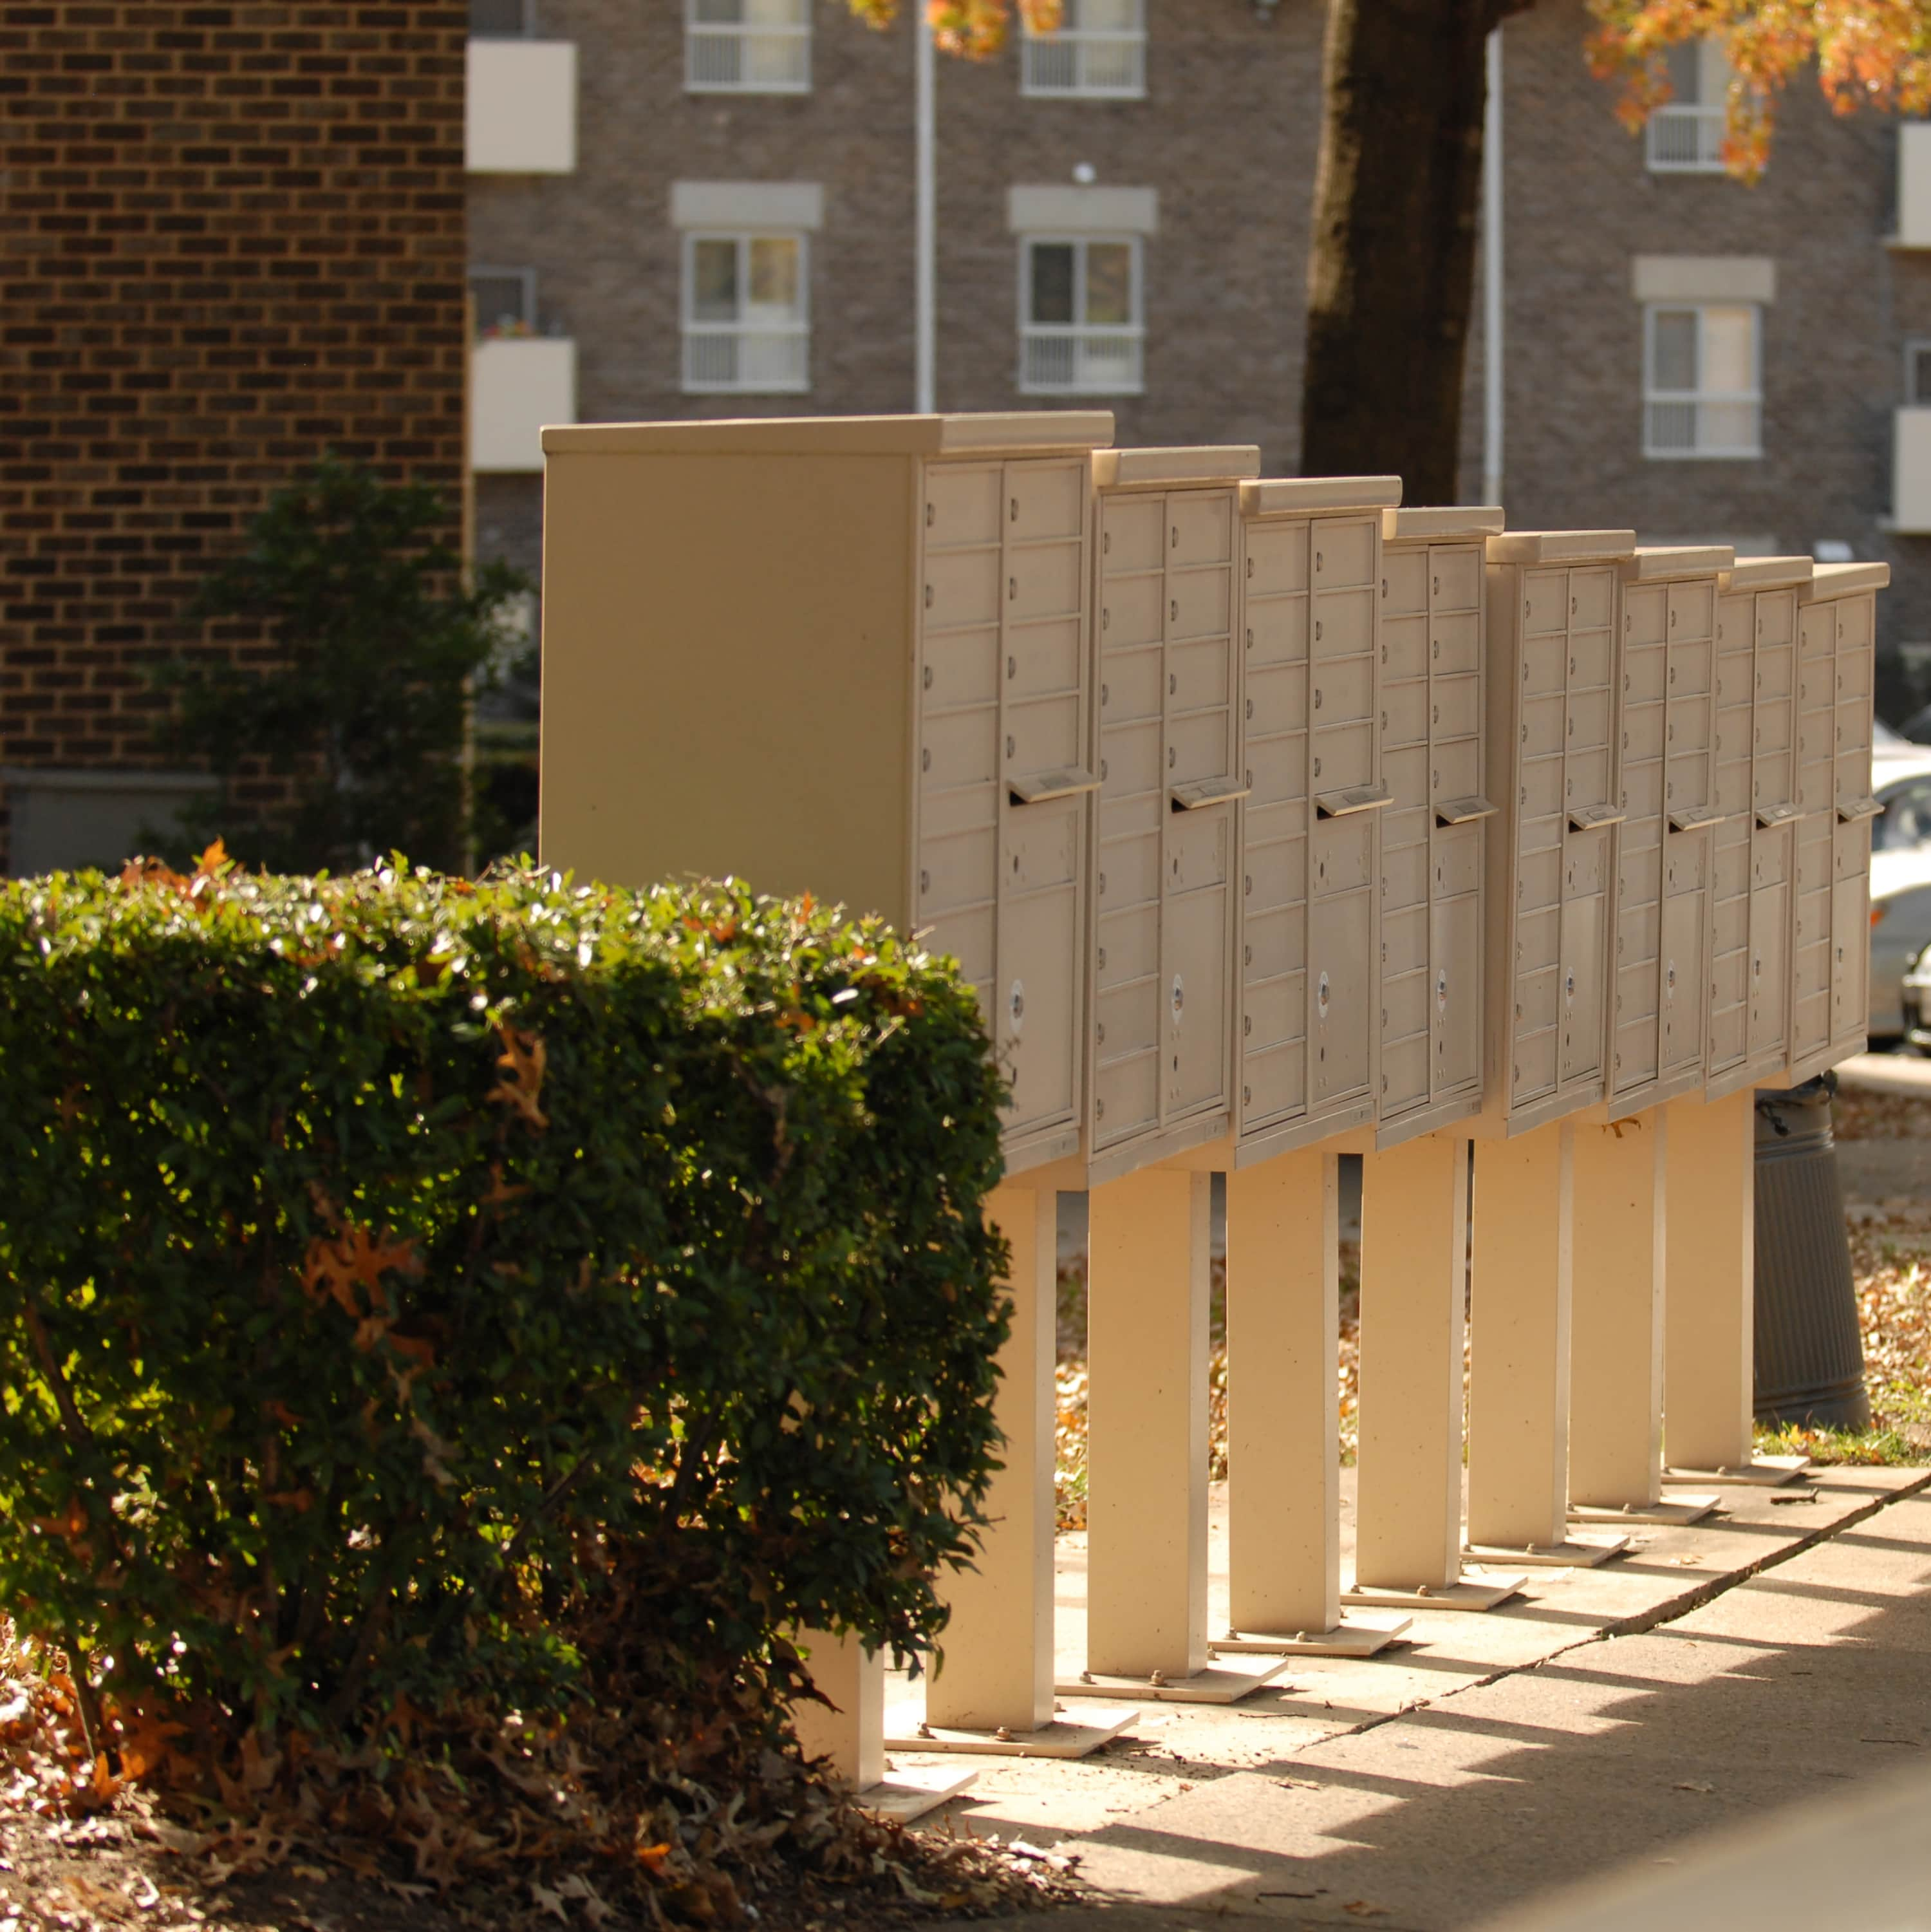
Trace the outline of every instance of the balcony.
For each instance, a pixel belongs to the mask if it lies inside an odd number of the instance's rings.
[[[1931,122],[1905,122],[1898,125],[1897,230],[1891,245],[1906,248],[1931,248]]]
[[[471,38],[467,50],[466,166],[470,172],[505,174],[568,174],[576,169],[577,48],[572,41]]]
[[[544,425],[573,424],[577,419],[577,354],[574,340],[565,337],[490,337],[475,343],[472,358],[470,406],[471,468],[478,473],[540,472],[544,466],[540,432]]]
[[[1931,406],[1898,407],[1894,412],[1894,481],[1891,528],[1902,532],[1931,534]]]

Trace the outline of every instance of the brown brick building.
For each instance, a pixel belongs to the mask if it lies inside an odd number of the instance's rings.
[[[1931,357],[1912,348],[1931,325],[1931,148],[1884,116],[1833,118],[1807,80],[1789,94],[1768,178],[1753,190],[1720,172],[1721,64],[1690,50],[1678,74],[1678,104],[1636,139],[1584,64],[1579,0],[1544,0],[1501,33],[1500,422],[1483,407],[1487,343],[1479,314],[1468,372],[1465,494],[1477,499],[1492,471],[1516,526],[1627,524],[1655,542],[1696,536],[1893,561],[1890,644],[1931,639],[1931,466],[1912,462],[1921,403],[1931,425]],[[478,355],[478,544],[536,567],[540,519],[538,421],[908,410],[915,400],[914,8],[887,34],[869,34],[825,0],[478,0],[472,14],[494,92],[472,95],[472,257],[482,318],[508,325]],[[1061,47],[1019,41],[990,64],[937,63],[936,405],[998,409],[1089,398],[1117,411],[1123,442],[1254,440],[1277,472],[1294,468],[1308,230],[1325,14],[1311,0],[1076,0]],[[544,62],[553,92],[517,82]]]
[[[196,4],[194,0],[0,4],[0,110],[6,152],[0,292],[0,870],[118,858],[142,822],[161,823],[190,776],[157,770],[142,668],[184,640],[178,614],[210,561],[229,547],[269,490],[329,448],[441,487],[457,517],[466,487],[464,64],[468,23],[463,0],[408,0],[408,4]]]

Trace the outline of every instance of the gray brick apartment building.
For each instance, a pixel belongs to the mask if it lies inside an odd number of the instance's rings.
[[[1771,170],[1753,189],[1718,169],[1723,72],[1713,52],[1684,51],[1675,106],[1633,139],[1583,63],[1584,14],[1576,0],[1546,0],[1502,32],[1501,434],[1485,433],[1483,326],[1471,345],[1465,441],[1468,497],[1498,458],[1502,497],[1516,525],[1630,524],[1651,541],[1698,537],[1892,561],[1889,646],[1931,639],[1930,418],[1931,129],[1871,116],[1834,119],[1807,82],[1785,101]],[[538,563],[539,421],[908,410],[915,401],[915,37],[909,17],[883,35],[855,25],[838,0],[475,0],[472,8],[470,262],[483,322],[474,401],[480,546]],[[1008,408],[1077,394],[1114,408],[1124,442],[1255,440],[1273,469],[1293,469],[1324,10],[1314,0],[1069,0],[1069,34],[977,66],[942,58],[937,66],[935,403],[943,409]]]

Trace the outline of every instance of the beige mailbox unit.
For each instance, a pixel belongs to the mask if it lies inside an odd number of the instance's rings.
[[[585,426],[546,429],[542,838],[544,861],[627,884],[732,873],[763,892],[812,893],[929,933],[973,980],[1013,1089],[1006,1140],[1014,1172],[1075,1151],[1080,1135],[1091,734],[1087,642],[1092,451],[1111,442],[1113,418],[1101,411]]]
[[[1399,502],[1398,478],[1275,479],[1246,484],[1240,491],[1243,786],[1236,958],[1238,993],[1235,1162],[1240,1165],[1372,1121],[1378,1037],[1378,820],[1389,797],[1382,784],[1377,624],[1381,570],[1381,514]]]
[[[1621,823],[1616,829],[1612,950],[1615,970],[1609,1094],[1612,1114],[1632,1114],[1703,1084],[1711,832],[1720,815],[1714,801],[1714,671],[1719,574],[1735,560],[1727,546],[1642,548],[1621,568],[1621,672],[1612,714],[1619,737]]]
[[[1720,579],[1715,657],[1714,802],[1720,818],[1713,832],[1705,1097],[1711,1101],[1780,1073],[1788,1063],[1795,846],[1798,598],[1813,574],[1811,559],[1802,556],[1739,559]]]
[[[1488,844],[1487,1042],[1491,1061],[1481,1131],[1513,1136],[1605,1098],[1610,973],[1609,917],[1614,828],[1623,817],[1618,750],[1612,726],[1619,671],[1615,629],[1618,567],[1635,555],[1631,531],[1508,532],[1488,540],[1488,796],[1502,806],[1501,829]]]
[[[1876,591],[1889,583],[1888,564],[1819,565],[1799,596],[1796,729],[1798,735],[1795,916],[1790,1079],[1800,1082],[1864,1048],[1868,1025],[1869,871],[1872,820],[1879,808],[1870,793]]]
[[[1500,508],[1418,508],[1383,512],[1378,658],[1382,781],[1391,801],[1381,816],[1378,1146],[1437,1129],[1478,1112],[1483,1099],[1482,986],[1483,843],[1496,803],[1483,794],[1485,541],[1504,527]]]
[[[1227,1132],[1231,1069],[1233,880],[1239,862],[1237,802],[1246,789],[1239,761],[1240,667],[1235,646],[1240,481],[1258,470],[1256,448],[1100,451],[1093,456],[1098,801],[1096,820],[1089,1178],[1101,1181]]]

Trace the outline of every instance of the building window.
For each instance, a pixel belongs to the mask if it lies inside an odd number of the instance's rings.
[[[1132,394],[1142,392],[1142,339],[1141,243],[1138,237],[1097,238],[1027,237],[1021,244],[1020,389],[1028,394]]]
[[[810,90],[811,0],[687,0],[686,86],[689,91],[755,93],[803,92]]]
[[[1684,304],[1654,303],[1645,308],[1645,454],[1650,458],[1759,458],[1761,452],[1761,308],[1754,303]]]
[[[792,393],[808,390],[809,332],[807,287],[807,239],[802,234],[687,233],[684,238],[683,388],[687,392]]]
[[[1921,407],[1931,406],[1931,340],[1919,339],[1908,340],[1905,345],[1905,401],[1907,406]]]
[[[509,38],[533,37],[535,30],[534,0],[469,0],[469,30],[471,38]]]
[[[1648,122],[1648,166],[1654,172],[1722,172],[1730,70],[1720,40],[1709,39],[1675,44],[1666,50],[1665,59],[1672,95],[1669,101],[1652,110]]]
[[[1051,34],[1039,35],[1024,27],[1021,42],[1021,86],[1024,94],[1137,99],[1145,95],[1145,0],[1064,0],[1062,25]]]
[[[536,272],[534,268],[478,268],[469,271],[469,284],[474,305],[475,327],[478,337],[487,339],[530,337],[537,334]]]

